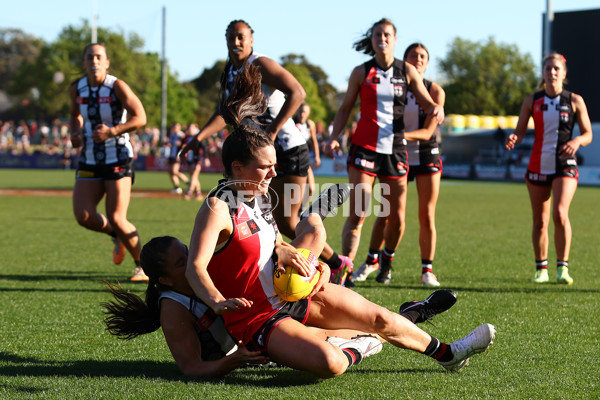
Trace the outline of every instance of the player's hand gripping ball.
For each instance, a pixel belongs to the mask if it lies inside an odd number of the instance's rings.
[[[274,275],[274,287],[276,292],[279,297],[286,301],[291,302],[297,301],[306,298],[312,291],[319,279],[321,272],[317,269],[318,265],[318,258],[308,250],[299,248],[298,251],[308,260],[311,265],[311,272],[309,276],[305,277],[299,274],[297,270],[290,266],[286,266],[284,273],[275,268]]]

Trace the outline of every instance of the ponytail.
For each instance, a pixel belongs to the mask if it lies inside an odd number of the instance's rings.
[[[159,277],[166,275],[166,269],[165,260],[168,249],[176,238],[170,236],[154,237],[143,246],[140,256],[140,265],[149,279],[144,300],[138,296],[123,289],[120,285],[115,286],[105,281],[108,290],[114,297],[113,301],[100,304],[106,309],[103,313],[107,316],[103,319],[108,331],[121,339],[129,340],[141,335],[156,331],[160,326],[160,316],[159,301],[161,286],[158,281]]]
[[[221,90],[219,108],[219,114],[222,116],[226,123],[234,127],[234,131],[241,125],[245,119],[258,123],[255,118],[264,114],[267,108],[267,104],[261,87],[262,81],[262,75],[257,66],[247,63],[238,71],[232,90],[227,93],[224,89],[224,85],[221,86]]]
[[[232,170],[231,165],[235,160],[245,165],[250,161],[256,159],[256,151],[260,148],[273,145],[272,138],[261,129],[262,124],[256,119],[267,111],[267,103],[262,90],[262,76],[259,70],[255,65],[247,63],[239,70],[232,88],[227,93],[225,84],[221,84],[221,90],[219,108],[219,113],[227,123],[233,127],[233,131],[225,140],[222,150],[222,161],[224,168],[224,174],[226,178],[232,177]]]

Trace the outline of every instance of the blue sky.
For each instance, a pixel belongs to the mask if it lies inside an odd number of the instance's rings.
[[[232,19],[245,19],[255,30],[255,50],[277,60],[283,55],[293,53],[305,55],[309,61],[322,67],[335,87],[344,87],[353,67],[365,61],[368,57],[353,50],[352,45],[373,23],[383,17],[391,18],[398,28],[397,57],[401,57],[405,47],[415,41],[423,42],[430,50],[431,62],[425,77],[437,80],[437,60],[445,56],[452,38],[459,37],[473,41],[484,41],[491,36],[498,42],[517,45],[522,53],[530,53],[537,65],[541,61],[542,16],[546,8],[546,0],[510,0],[496,1],[478,0],[380,1],[372,3],[363,0],[327,1],[306,0],[295,2],[283,0],[194,0],[95,0],[99,26],[125,32],[136,32],[144,38],[147,50],[161,53],[161,31],[162,7],[166,5],[167,57],[170,66],[183,81],[193,79],[217,60],[227,57],[224,36],[225,28]],[[0,28],[15,27],[49,41],[55,40],[63,27],[70,25],[80,26],[83,19],[92,20],[94,0],[13,0],[4,2],[0,14]],[[600,0],[552,0],[554,12],[600,8]]]

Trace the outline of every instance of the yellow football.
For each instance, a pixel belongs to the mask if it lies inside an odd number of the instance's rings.
[[[291,302],[297,301],[306,298],[312,291],[318,281],[320,276],[320,272],[317,268],[318,264],[318,259],[313,253],[306,249],[298,249],[298,251],[308,260],[311,265],[311,272],[309,276],[305,277],[300,275],[296,269],[290,266],[286,266],[284,273],[276,269],[274,273],[274,287],[276,292],[279,297],[286,301]]]

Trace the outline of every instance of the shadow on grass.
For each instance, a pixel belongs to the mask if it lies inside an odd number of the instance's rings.
[[[600,293],[600,289],[583,288],[579,288],[575,285],[569,286],[557,283],[537,284],[532,283],[527,286],[517,286],[512,282],[507,282],[504,286],[497,284],[493,286],[481,286],[477,287],[467,286],[460,286],[444,285],[440,289],[451,289],[458,293],[459,292],[490,293],[544,293],[548,292],[563,293]],[[437,289],[421,285],[415,284],[402,285],[400,284],[396,285],[392,284],[384,286],[376,282],[356,283],[356,289],[375,289],[380,290],[384,288],[404,290],[422,290],[431,292]]]
[[[36,282],[52,280],[73,281],[89,280],[102,283],[105,280],[112,280],[123,279],[124,274],[116,275],[109,275],[96,272],[92,273],[87,273],[80,271],[50,271],[49,273],[35,274],[0,274],[0,280],[18,281],[27,282]]]
[[[63,288],[51,287],[0,287],[0,292],[102,292],[106,291],[105,281],[115,284],[120,284],[130,288],[135,288],[145,292],[147,285],[143,282],[130,282],[128,274],[118,275],[110,275],[98,273],[83,273],[80,271],[55,271],[57,272],[33,275],[25,274],[0,274],[0,281],[11,281],[29,283],[59,281],[69,282],[73,281],[97,284],[97,288],[81,288],[67,287]]]
[[[6,377],[28,376],[33,377],[80,377],[84,378],[95,377],[157,379],[175,382],[222,383],[230,385],[276,388],[311,385],[318,383],[319,379],[308,373],[294,370],[283,367],[249,367],[236,370],[222,378],[195,378],[183,376],[177,368],[174,362],[136,361],[113,360],[109,361],[91,360],[65,361],[50,361],[29,357],[23,357],[7,352],[0,351],[0,375]],[[16,389],[24,392],[33,392],[40,389],[20,386]]]

